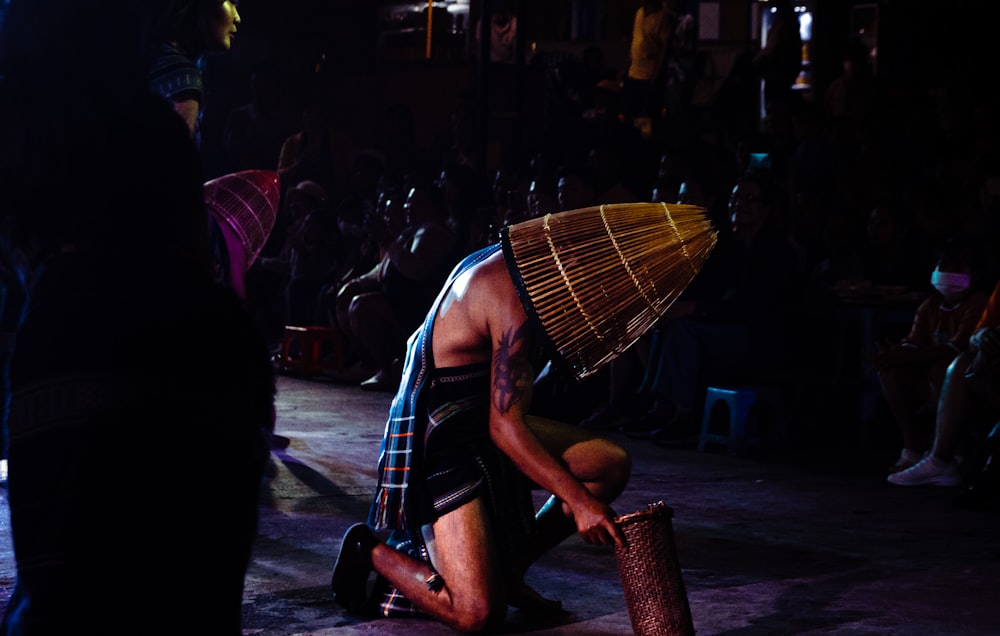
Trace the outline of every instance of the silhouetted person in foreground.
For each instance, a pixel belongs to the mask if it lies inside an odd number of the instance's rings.
[[[11,241],[28,255],[33,275],[26,317],[17,332],[10,370],[9,500],[17,579],[0,632],[28,636],[78,633],[81,629],[103,634],[180,634],[192,631],[236,636],[241,633],[243,582],[257,528],[258,502],[273,420],[274,379],[266,348],[235,292],[214,282],[204,230],[207,224],[198,152],[183,122],[162,99],[148,92],[140,56],[134,3],[124,0],[13,0],[0,33],[0,203]],[[93,68],[99,68],[110,84],[95,91]]]

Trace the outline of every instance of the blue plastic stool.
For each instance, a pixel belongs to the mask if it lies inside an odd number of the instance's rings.
[[[786,433],[780,390],[768,387],[707,387],[698,450],[703,452],[708,444],[719,444],[726,447],[731,455],[743,455],[748,448],[784,444]],[[720,430],[722,408],[726,408],[728,424],[725,430]]]

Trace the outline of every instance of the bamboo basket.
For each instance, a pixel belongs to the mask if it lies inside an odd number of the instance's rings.
[[[626,548],[615,548],[616,561],[634,633],[640,636],[691,636],[695,633],[685,588],[677,558],[671,521],[674,512],[661,501],[637,512],[619,517],[615,520],[626,536]]]
[[[508,226],[501,236],[505,257],[528,313],[539,321],[557,360],[578,379],[587,378],[624,351],[657,322],[697,274],[717,242],[717,234],[701,206],[657,203],[606,204],[552,214]]]
[[[248,267],[257,259],[274,226],[280,201],[280,180],[277,172],[269,170],[246,170],[224,175],[207,182],[203,185],[206,207],[219,223],[225,223],[235,232],[245,252]]]

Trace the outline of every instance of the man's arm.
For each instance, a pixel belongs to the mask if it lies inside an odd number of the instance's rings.
[[[386,251],[397,270],[409,280],[422,281],[439,270],[445,258],[451,253],[455,240],[455,235],[442,225],[428,221],[418,228],[410,240],[402,241],[397,240],[390,243]]]
[[[582,483],[570,473],[562,462],[551,454],[526,424],[526,415],[530,405],[535,372],[531,359],[533,349],[532,329],[512,287],[507,295],[498,294],[490,329],[493,346],[490,421],[490,434],[494,442],[518,467],[529,479],[555,496],[567,506],[578,531],[587,542],[598,544],[621,543],[623,538],[620,530],[614,523],[614,514],[610,507],[593,496]]]
[[[183,118],[188,127],[189,133],[193,137],[196,131],[200,108],[200,104],[197,99],[189,98],[184,99],[175,99],[173,103],[174,111]]]

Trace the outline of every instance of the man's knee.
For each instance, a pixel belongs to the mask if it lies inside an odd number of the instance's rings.
[[[632,467],[632,462],[630,454],[625,448],[617,444],[613,444],[613,448],[609,454],[609,466],[610,478],[613,484],[620,489],[624,489],[630,479]]]
[[[612,490],[615,497],[625,488],[631,476],[632,464],[631,456],[627,449],[616,443],[599,437],[595,442],[595,450],[600,456],[599,469],[600,473],[599,480]]]
[[[506,617],[506,605],[500,601],[491,603],[489,599],[478,595],[468,606],[459,608],[453,627],[459,631],[471,633],[479,633],[498,626],[504,622]]]
[[[368,292],[354,296],[348,310],[352,329],[358,331],[373,328],[382,329],[387,317],[391,316],[391,307],[386,300],[383,293],[378,292]]]

